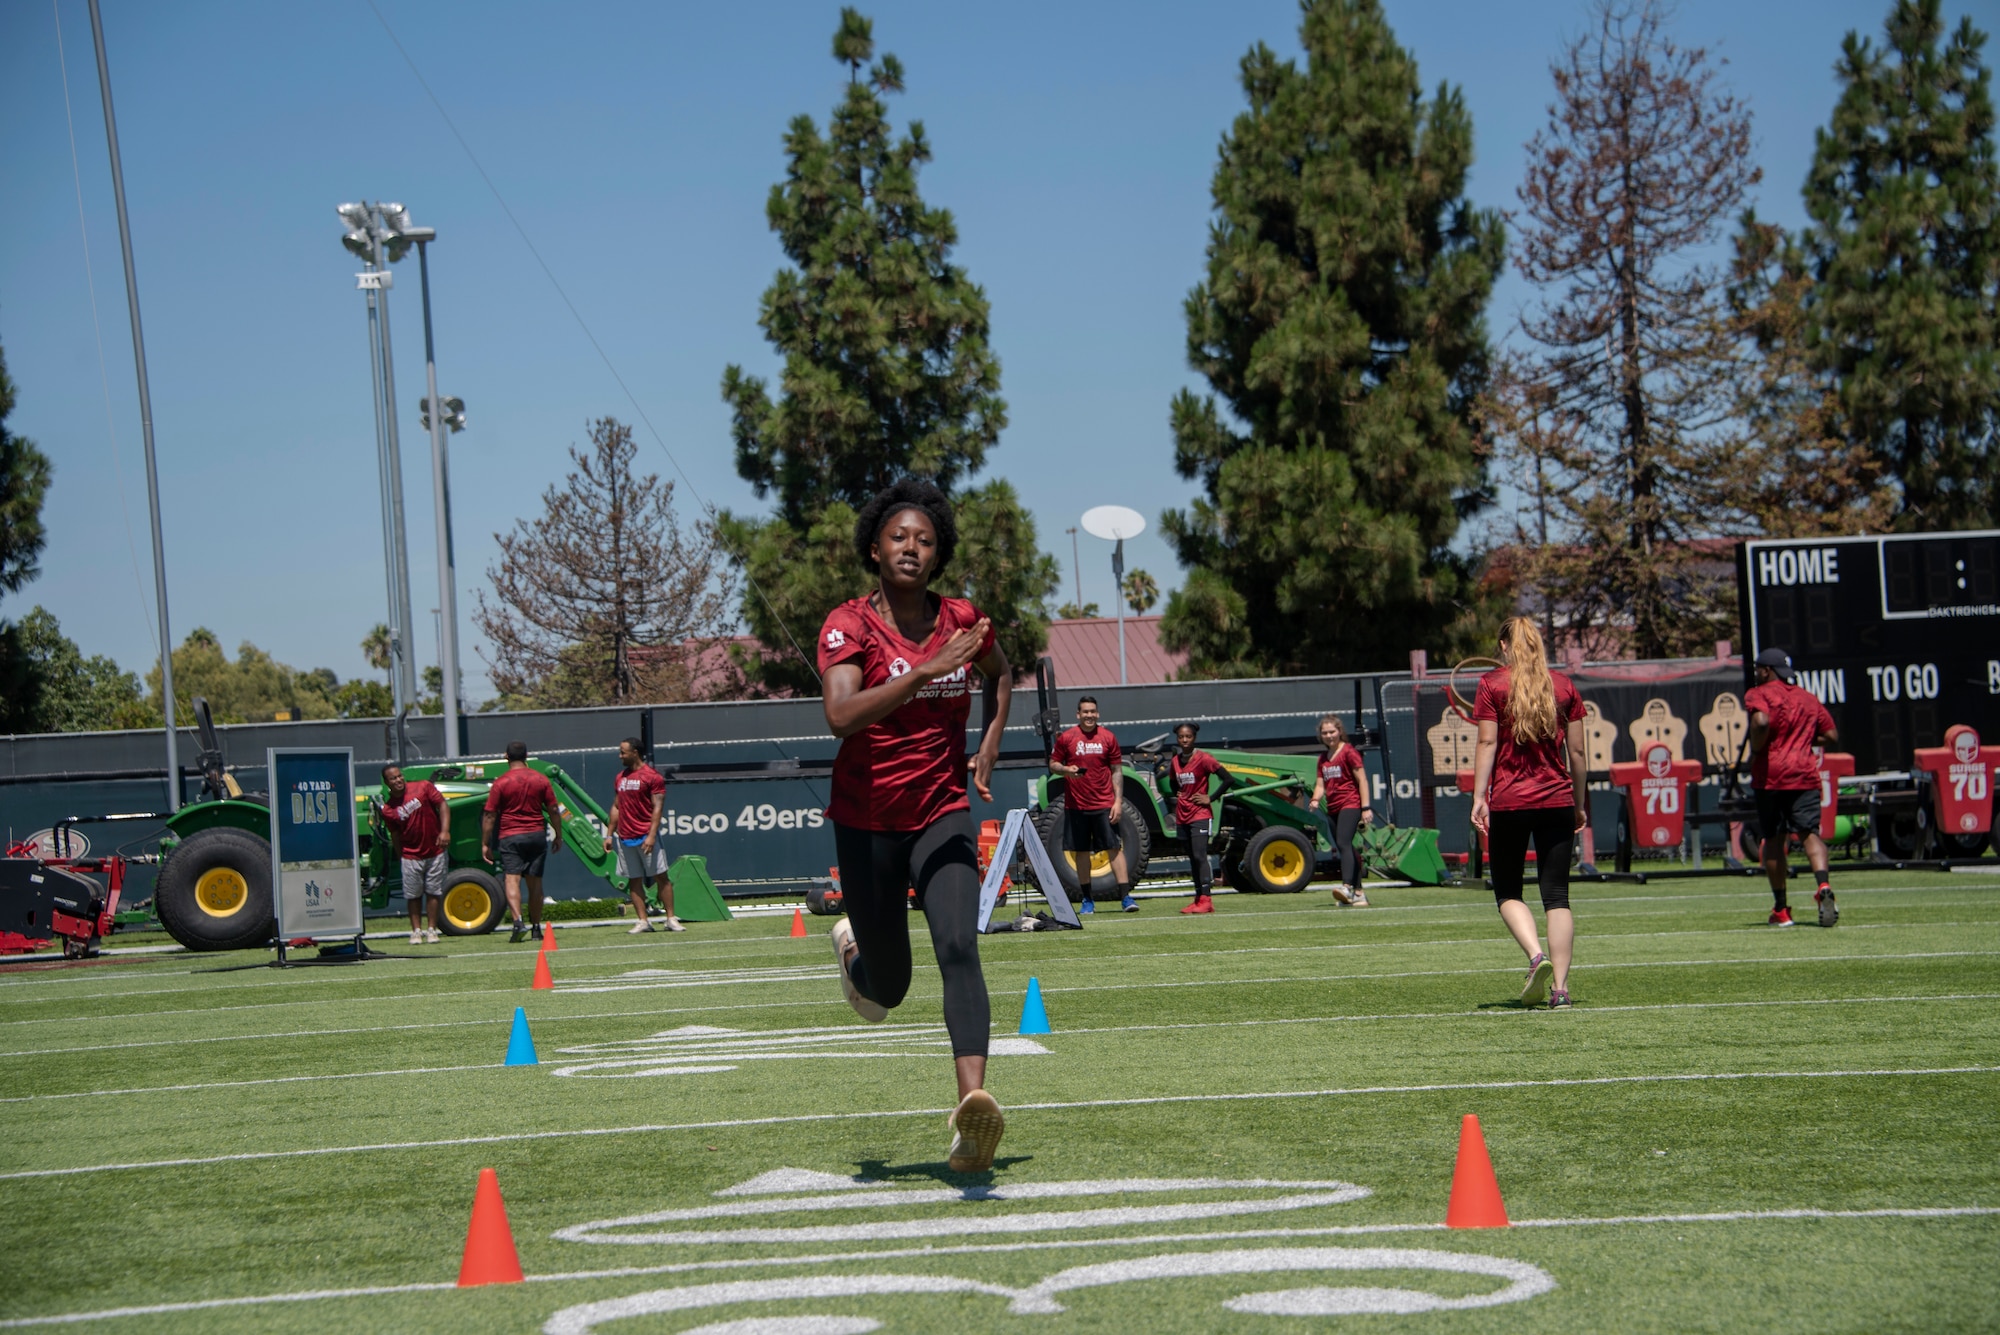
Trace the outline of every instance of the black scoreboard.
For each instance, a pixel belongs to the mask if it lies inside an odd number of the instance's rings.
[[[1746,674],[1762,649],[1782,648],[1792,656],[1800,685],[1816,693],[1840,728],[1840,749],[1854,753],[1860,773],[1908,769],[1913,748],[1941,745],[1946,728],[1961,723],[1973,726],[1987,743],[2000,743],[2000,530],[1875,537],[1750,541],[1738,545],[1739,606],[1749,645]]]

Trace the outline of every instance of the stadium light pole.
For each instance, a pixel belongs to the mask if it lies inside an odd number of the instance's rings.
[[[426,357],[427,395],[422,405],[424,422],[431,437],[435,525],[437,533],[439,598],[438,638],[441,676],[441,698],[446,758],[456,758],[461,754],[459,742],[459,697],[454,544],[449,491],[446,428],[457,433],[465,424],[461,400],[440,400],[437,383],[426,247],[436,236],[434,227],[405,228],[403,235],[415,243],[418,249]]]
[[[181,777],[177,754],[177,736],[167,593],[157,467],[148,373],[121,160],[102,24],[98,0],[88,2],[102,100],[134,350],[148,496],[158,620],[166,758],[168,812],[176,812],[181,804]]]
[[[1085,512],[1080,521],[1083,528],[1094,536],[1113,542],[1114,606],[1116,612],[1120,670],[1120,686],[1128,683],[1124,624],[1123,545],[1125,539],[1139,536],[1145,530],[1145,520],[1139,513],[1126,507],[1114,505],[1102,505]]]

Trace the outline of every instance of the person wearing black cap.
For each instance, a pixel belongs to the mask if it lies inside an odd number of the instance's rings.
[[[1814,748],[1833,744],[1838,739],[1834,721],[1818,697],[1794,684],[1794,671],[1788,653],[1775,647],[1758,653],[1754,669],[1757,684],[1743,699],[1750,716],[1752,779],[1762,836],[1762,859],[1775,900],[1768,922],[1775,926],[1792,926],[1787,897],[1789,835],[1800,834],[1817,883],[1815,896],[1820,927],[1832,927],[1840,916],[1829,884],[1828,851],[1819,831],[1821,816],[1820,769]]]

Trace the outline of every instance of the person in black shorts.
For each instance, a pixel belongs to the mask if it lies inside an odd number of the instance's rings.
[[[1815,896],[1819,926],[1832,927],[1840,916],[1830,887],[1828,851],[1820,833],[1821,813],[1820,761],[1814,750],[1837,742],[1834,720],[1817,697],[1795,684],[1790,656],[1780,647],[1762,650],[1753,669],[1757,683],[1742,702],[1751,715],[1752,780],[1763,838],[1762,859],[1775,902],[1767,922],[1775,926],[1792,926],[1787,894],[1789,840],[1799,835],[1818,884]]]
[[[482,821],[482,860],[492,864],[497,834],[498,860],[513,924],[511,943],[542,938],[543,875],[550,844],[548,825],[552,823],[556,840],[560,841],[563,815],[547,777],[528,766],[526,742],[514,741],[505,749],[509,767],[490,787]],[[524,881],[527,892],[528,926],[522,921]]]
[[[1122,751],[1113,732],[1100,724],[1097,698],[1085,695],[1076,704],[1077,725],[1060,733],[1053,743],[1049,767],[1052,772],[1066,776],[1064,795],[1065,819],[1063,850],[1073,865],[1082,894],[1080,912],[1094,913],[1092,853],[1101,850],[1111,854],[1111,869],[1124,912],[1138,912],[1138,903],[1132,894],[1126,854],[1116,831],[1122,811]]]

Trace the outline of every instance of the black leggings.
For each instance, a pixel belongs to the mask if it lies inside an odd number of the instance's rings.
[[[860,994],[890,1009],[902,1003],[910,987],[913,966],[907,919],[908,890],[913,886],[928,923],[934,952],[942,974],[944,1017],[955,1057],[988,1055],[990,1004],[978,954],[977,929],[980,889],[974,832],[969,810],[944,814],[921,831],[881,832],[834,825],[835,845],[841,876],[844,908],[860,950],[849,971]]]
[[[1361,881],[1360,860],[1355,838],[1362,810],[1357,807],[1348,807],[1329,813],[1335,845],[1339,855],[1343,880],[1348,887],[1359,888]]]
[[[1209,821],[1180,825],[1180,832],[1188,846],[1192,877],[1197,898],[1211,894],[1212,873],[1208,851]]]
[[[1488,845],[1490,881],[1497,902],[1523,899],[1525,857],[1531,837],[1537,854],[1537,880],[1544,911],[1569,908],[1569,878],[1575,835],[1575,808],[1568,806],[1490,812]]]

